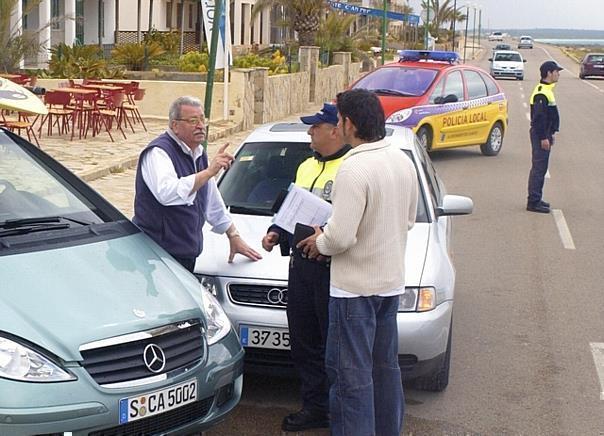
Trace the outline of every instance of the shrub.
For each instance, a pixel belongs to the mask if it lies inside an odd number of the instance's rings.
[[[187,72],[207,72],[208,66],[209,56],[207,52],[192,51],[183,55],[179,58],[178,65],[180,71]]]
[[[170,54],[177,54],[179,50],[180,46],[180,33],[176,31],[164,32],[159,31],[153,27],[150,31],[145,34],[144,38],[144,42],[148,44],[154,42],[160,45],[162,49],[166,52]]]
[[[114,62],[125,65],[129,70],[139,71],[143,70],[149,62],[161,55],[166,51],[156,42],[150,42],[148,43],[135,43],[121,44],[115,47],[112,51],[112,57]]]
[[[286,61],[286,56],[281,55],[281,51],[277,50],[272,53],[270,57],[262,56],[253,53],[237,57],[233,61],[233,66],[239,68],[265,67],[269,68],[269,75],[288,73],[288,67]]]
[[[82,46],[78,45],[71,46],[61,43],[51,48],[51,59],[49,63],[49,73],[51,77],[66,78],[103,78],[110,77],[115,78],[123,76],[123,72],[118,68],[109,68],[103,57],[103,51],[96,45],[86,45]]]

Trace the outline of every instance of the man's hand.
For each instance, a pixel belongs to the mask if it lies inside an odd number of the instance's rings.
[[[315,225],[314,227],[315,233],[307,238],[299,242],[296,247],[303,253],[303,255],[310,259],[318,258],[321,254],[318,249],[316,244],[316,240],[319,235],[323,233],[320,227]]]
[[[541,148],[544,150],[550,150],[551,146],[549,139],[546,138],[541,140]]]
[[[216,176],[222,169],[227,170],[231,165],[234,159],[233,155],[232,155],[225,150],[229,147],[229,143],[225,143],[218,151],[218,152],[211,161],[208,166],[208,170],[212,176]]]
[[[267,251],[267,252],[271,252],[273,248],[279,241],[279,236],[278,232],[270,231],[263,237],[262,242],[263,249]]]
[[[236,236],[229,239],[230,247],[230,252],[228,262],[232,264],[235,254],[239,254],[243,255],[251,260],[256,261],[262,259],[262,256],[256,251],[250,247],[248,245],[240,236]]]

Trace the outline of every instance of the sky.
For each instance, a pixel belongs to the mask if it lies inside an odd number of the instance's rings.
[[[547,28],[604,30],[604,0],[457,0],[457,7],[463,6],[467,4],[478,5],[482,11],[482,24],[485,29],[518,29]],[[416,14],[421,12],[421,0],[408,0],[409,4],[413,7]],[[469,14],[472,16],[472,6]]]

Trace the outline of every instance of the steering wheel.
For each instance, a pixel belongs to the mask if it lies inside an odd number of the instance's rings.
[[[14,185],[9,181],[5,179],[0,179],[0,188],[4,187],[5,188],[0,190],[0,195],[4,194],[7,190],[16,191],[16,189]]]

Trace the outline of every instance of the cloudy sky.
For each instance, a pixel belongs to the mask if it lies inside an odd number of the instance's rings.
[[[485,28],[504,28],[508,29],[535,28],[553,28],[576,29],[604,30],[604,0],[462,0],[457,0],[458,7],[468,4],[479,5],[482,10],[482,23]],[[418,15],[421,10],[421,0],[407,0]]]

